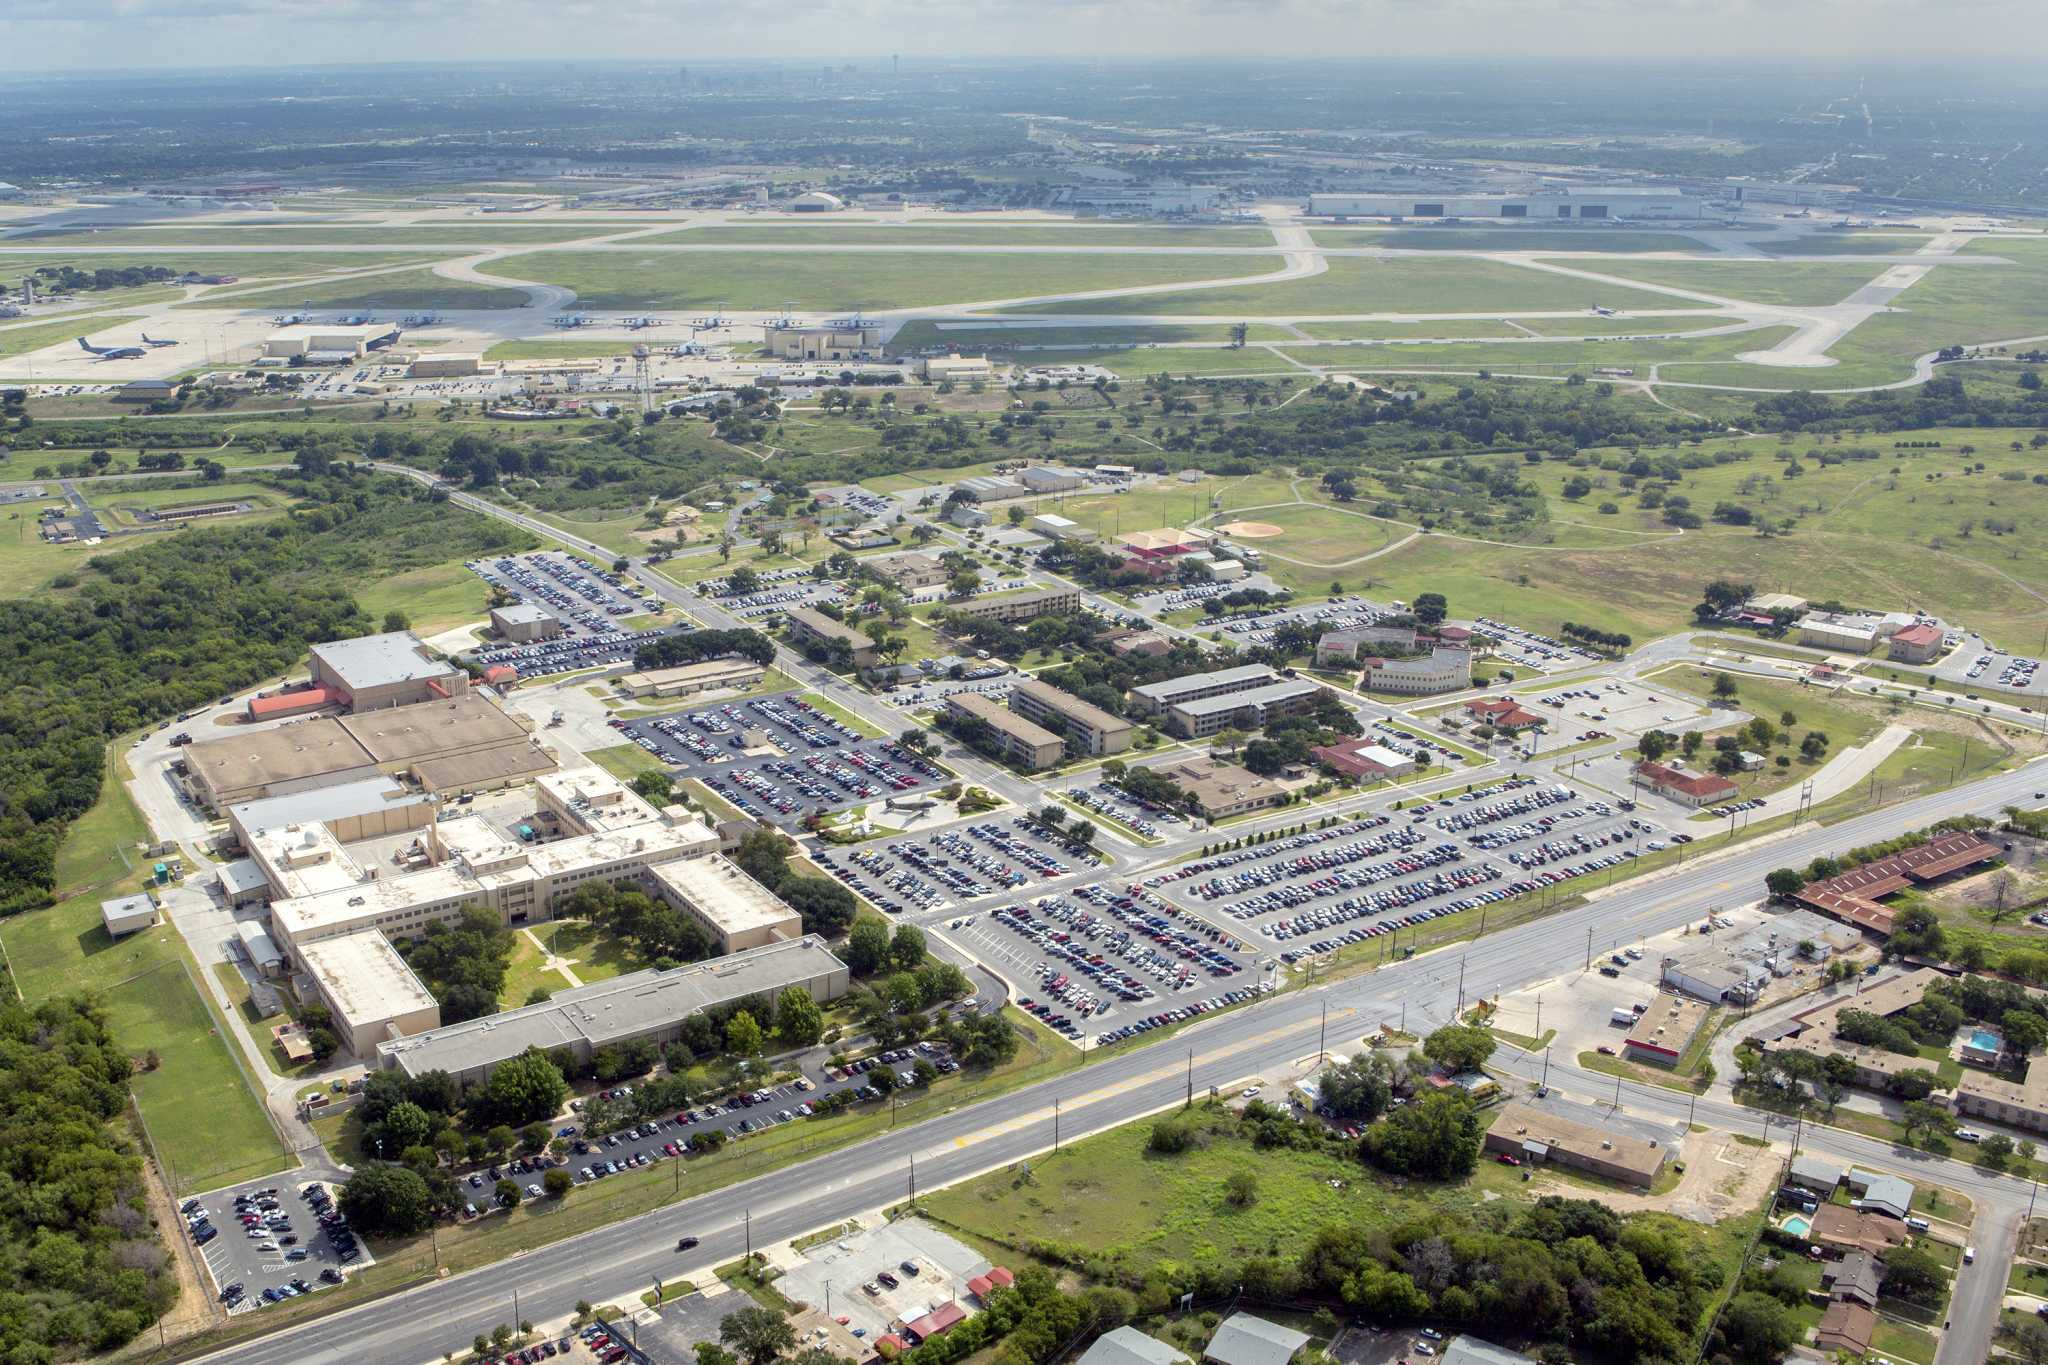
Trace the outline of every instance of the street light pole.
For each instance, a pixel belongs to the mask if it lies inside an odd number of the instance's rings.
[[[1060,1127],[1061,1105],[1059,1098],[1055,1096],[1055,1133],[1054,1152],[1058,1152],[1060,1148]]]

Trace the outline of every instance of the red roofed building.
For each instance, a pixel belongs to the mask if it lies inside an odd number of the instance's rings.
[[[1925,884],[1997,857],[1999,846],[1969,831],[1947,834],[1909,850],[1807,885],[1793,898],[1809,907],[1865,929],[1888,936],[1893,926],[1893,912],[1879,901],[1911,884]]]
[[[968,1315],[964,1307],[956,1302],[949,1302],[904,1326],[903,1334],[911,1343],[919,1345],[933,1337],[942,1334],[966,1319]]]
[[[1892,635],[1888,645],[1888,654],[1892,660],[1915,664],[1929,663],[1940,654],[1944,635],[1937,627],[1923,623],[1917,623],[1903,628]]]
[[[500,685],[518,680],[519,675],[518,670],[514,666],[507,664],[490,665],[484,672],[484,681],[491,685]]]
[[[1655,792],[1677,802],[1697,808],[1735,796],[1739,790],[1734,782],[1715,774],[1690,774],[1655,763],[1643,762],[1636,765],[1634,772],[1637,780]]]
[[[247,705],[248,719],[257,721],[297,714],[339,704],[344,698],[336,691],[324,684],[307,688],[251,698]]]
[[[1521,708],[1511,698],[1491,698],[1470,701],[1465,704],[1466,711],[1475,724],[1488,724],[1500,731],[1511,733],[1546,724],[1544,718]]]
[[[1015,1282],[1015,1277],[1006,1267],[997,1266],[988,1271],[987,1278],[993,1288],[1008,1288],[1013,1286]]]

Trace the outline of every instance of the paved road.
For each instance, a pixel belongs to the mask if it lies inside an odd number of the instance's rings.
[[[1755,889],[1768,868],[1899,833],[1962,810],[1993,813],[2032,786],[2034,773],[2021,770],[1824,828],[1809,827],[1667,871],[1547,919],[1501,931],[1465,949],[1439,952],[1216,1018],[1162,1045],[1121,1052],[1039,1084],[798,1165],[401,1295],[278,1333],[209,1358],[259,1364],[430,1360],[505,1320],[516,1288],[528,1317],[548,1318],[581,1298],[604,1302],[640,1292],[658,1274],[670,1278],[729,1260],[743,1250],[742,1215],[750,1214],[756,1247],[901,1200],[913,1175],[924,1189],[1010,1164],[1050,1145],[1053,1100],[1058,1099],[1066,1136],[1122,1124],[1179,1101],[1190,1084],[1199,1090],[1294,1065],[1315,1052],[1324,1005],[1339,1035],[1356,1037],[1407,1006],[1410,1029],[1427,1028],[1450,1017],[1462,963],[1468,994],[1583,971],[1586,942],[1628,941],[1672,929]],[[1919,1171],[1972,1195],[1984,1213],[2005,1219],[2024,1206],[2024,1188],[1956,1161],[1896,1150],[1886,1144],[1833,1130],[1807,1130],[1808,1149]],[[1959,1281],[1958,1304],[1979,1304],[2003,1281],[2006,1248],[1980,1241],[1978,1262]],[[1552,1083],[1596,1100],[1612,1092],[1612,1081],[1553,1064]],[[1941,1365],[1982,1359],[1982,1350],[1964,1337],[1989,1334],[1987,1325],[1955,1333],[1942,1352]],[[1761,1118],[1720,1100],[1703,1100],[1710,1121],[1738,1131]],[[1629,1093],[1628,1106],[1671,1115],[1686,1097],[1652,1089]],[[673,1253],[675,1238],[688,1233],[704,1242],[685,1262]]]

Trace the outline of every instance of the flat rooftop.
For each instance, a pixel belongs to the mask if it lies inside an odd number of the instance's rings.
[[[438,1008],[438,1003],[381,930],[367,929],[297,946],[297,955],[341,1014],[353,1025]]]
[[[527,738],[527,729],[485,696],[466,694],[450,698],[351,715],[336,720],[378,764],[401,764],[498,744],[512,744]]]
[[[535,779],[535,785],[569,813],[586,833],[629,828],[633,826],[658,822],[661,816],[652,806],[613,775],[595,766],[581,766],[549,773]]]
[[[536,624],[554,619],[552,613],[535,603],[522,601],[492,609],[492,614],[504,622],[515,625]]]
[[[1225,694],[1169,704],[1173,710],[1196,716],[1231,712],[1249,706],[1271,704],[1322,691],[1320,683],[1307,679],[1281,680],[1262,686]]]
[[[630,673],[617,679],[617,684],[629,690],[642,687],[659,687],[739,678],[764,674],[764,666],[747,659],[716,659],[689,664]]]
[[[946,698],[947,705],[980,720],[993,729],[1024,743],[1035,745],[1064,744],[1061,737],[985,696],[977,693],[959,693]]]
[[[364,871],[324,823],[310,822],[266,827],[249,832],[250,860],[261,868],[276,900],[315,896],[356,885],[364,880]]]
[[[317,644],[309,651],[325,673],[343,682],[352,691],[406,681],[449,676],[458,670],[446,660],[431,656],[422,642],[408,630]]]
[[[232,736],[199,741],[185,747],[183,756],[189,770],[216,792],[302,780],[358,769],[374,769],[377,760],[336,718],[322,717]]]
[[[1166,680],[1133,688],[1131,694],[1162,705],[1171,704],[1175,698],[1213,686],[1229,686],[1277,677],[1273,670],[1262,665],[1245,665],[1227,669]]]
[[[1050,708],[1072,720],[1106,733],[1113,733],[1134,728],[1134,723],[1110,713],[1069,692],[1034,678],[1028,678],[1013,687],[1013,694],[1019,693],[1037,698]]]
[[[681,859],[657,865],[650,870],[655,881],[689,904],[728,935],[779,926],[797,918],[797,912],[767,888],[720,855],[714,854],[703,858]]]
[[[544,1049],[585,1043],[596,1047],[614,1039],[638,1036],[708,1008],[754,994],[771,993],[846,969],[818,936],[811,935],[665,971],[650,969],[558,993],[547,1002],[459,1023],[379,1046],[380,1059],[391,1059],[411,1076],[439,1068],[458,1073],[493,1065],[533,1047]]]
[[[273,900],[270,908],[273,924],[285,938],[298,945],[304,935],[416,907],[449,903],[475,897],[478,881],[455,867],[442,865],[369,881],[353,882],[304,895]]]
[[[242,802],[228,807],[229,818],[244,831],[291,825],[338,820],[386,808],[430,804],[427,795],[409,791],[390,776],[380,775],[302,792]]]
[[[1647,1140],[1613,1130],[1592,1127],[1515,1101],[1504,1105],[1490,1132],[1495,1138],[1513,1138],[1542,1145],[1573,1156],[1628,1171],[1648,1185],[1662,1165],[1665,1150]]]

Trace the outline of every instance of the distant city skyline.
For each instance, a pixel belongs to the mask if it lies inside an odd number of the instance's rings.
[[[274,0],[14,0],[0,11],[0,38],[16,71],[72,71],[263,64],[525,60],[778,60],[789,64],[852,61],[863,64],[957,58],[1088,60],[1176,57],[1447,58],[1487,61],[1566,57],[1663,62],[1826,58],[1884,63],[2019,62],[2048,44],[2048,7],[2032,0],[1317,0],[1060,0],[1034,7],[993,7],[961,0],[934,0],[914,6],[881,0],[794,0],[765,14],[739,6],[626,0],[609,4],[461,0],[406,8],[347,0],[307,7]]]

